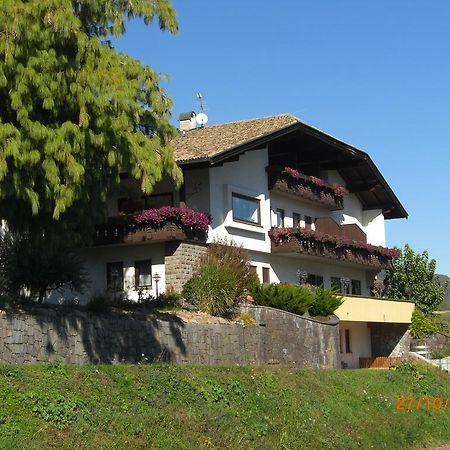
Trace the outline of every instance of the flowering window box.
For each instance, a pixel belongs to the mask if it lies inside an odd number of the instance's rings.
[[[190,240],[206,242],[207,236],[207,232],[211,219],[207,213],[197,212],[187,208],[165,207],[154,209],[143,210],[137,213],[131,214],[121,214],[109,218],[107,223],[96,226],[95,244],[99,245],[123,243],[135,243],[152,241],[159,242],[170,240]]]
[[[277,191],[283,193],[300,197],[314,203],[319,204],[331,210],[339,210],[343,209],[343,198],[348,192],[344,187],[338,184],[329,184],[324,180],[315,177],[302,174],[296,170],[289,167],[279,168],[270,166],[267,168],[268,176],[269,190]]]
[[[376,246],[338,236],[331,235],[304,228],[273,228],[268,232],[272,242],[272,253],[288,253],[293,252],[343,261],[373,267],[379,269],[392,267],[392,259],[399,256],[399,250]]]

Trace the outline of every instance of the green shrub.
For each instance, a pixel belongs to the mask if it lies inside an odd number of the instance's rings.
[[[86,310],[97,313],[104,313],[108,312],[111,308],[112,304],[111,300],[108,297],[106,293],[97,293],[90,298],[89,302],[86,306]]]
[[[339,295],[337,291],[333,289],[325,289],[321,287],[317,287],[314,293],[315,295],[314,302],[309,309],[309,313],[313,316],[327,316],[333,314],[336,309],[343,303],[343,297]]]
[[[419,339],[423,339],[429,336],[438,331],[438,325],[428,316],[423,313],[423,312],[416,308],[412,315],[412,321],[409,328],[414,338]]]
[[[228,241],[225,239],[217,239],[209,245],[206,256],[201,262],[202,265],[209,262],[228,267],[235,273],[237,281],[237,295],[243,298],[246,294],[251,293],[260,285],[260,281],[256,273],[252,269],[248,261],[249,256],[247,250],[237,244],[233,241]]]
[[[227,265],[220,265],[219,263],[210,261],[203,264],[198,271],[185,285],[183,289],[183,296],[195,305],[202,311],[214,315],[221,315],[230,308],[236,305],[238,299],[237,276],[234,270]]]
[[[309,288],[304,286],[287,284],[280,283],[280,284],[273,283],[258,286],[254,291],[253,295],[255,300],[259,305],[272,307],[301,315],[305,313],[314,301],[314,292]]]

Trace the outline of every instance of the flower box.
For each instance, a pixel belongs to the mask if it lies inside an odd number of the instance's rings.
[[[399,256],[399,251],[396,249],[391,249],[351,240],[338,236],[334,236],[312,230],[300,228],[275,228],[269,231],[269,236],[272,242],[272,253],[290,253],[292,252],[338,260],[373,267],[379,269],[387,268],[392,268],[392,259]]]
[[[207,213],[202,213],[191,210],[187,208],[163,207],[164,208],[144,210],[134,214],[121,214],[109,218],[107,223],[98,225],[94,239],[96,245],[102,245],[124,243],[136,243],[152,241],[157,242],[161,242],[171,240],[189,240],[206,242],[208,227],[211,219]]]
[[[349,192],[345,188],[338,184],[333,185],[329,184],[324,180],[314,177],[301,174],[296,170],[288,167],[282,168],[268,166],[267,170],[268,174],[268,186],[270,190],[299,197],[314,203],[325,207],[330,210],[339,210],[343,209],[343,195]]]

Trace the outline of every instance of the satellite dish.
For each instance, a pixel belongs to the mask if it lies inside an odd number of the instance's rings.
[[[195,119],[198,125],[202,126],[203,127],[208,121],[208,116],[204,113],[200,113],[198,114],[197,114]]]

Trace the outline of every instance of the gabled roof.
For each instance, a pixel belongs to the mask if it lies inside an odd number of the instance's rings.
[[[179,163],[213,157],[229,149],[245,144],[263,136],[269,135],[276,131],[301,121],[290,114],[283,114],[268,117],[255,119],[238,121],[198,128],[179,134],[171,143],[174,150],[175,160]]]
[[[346,182],[348,188],[358,196],[365,209],[381,209],[387,219],[394,218],[407,218],[408,214],[368,154],[322,131],[303,122],[289,113],[261,118],[232,122],[199,128],[184,132],[180,132],[171,142],[174,152],[174,158],[181,167],[200,164],[212,165],[223,163],[247,151],[260,148],[268,145],[274,148],[278,145],[282,147],[290,139],[309,139],[309,145],[313,141],[320,144],[311,145],[310,157],[321,161],[321,168],[337,169]],[[302,159],[307,155],[302,154]]]

